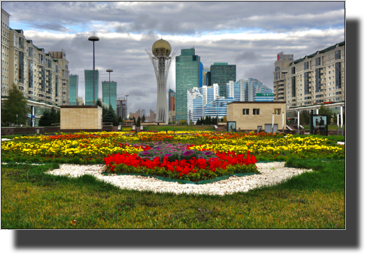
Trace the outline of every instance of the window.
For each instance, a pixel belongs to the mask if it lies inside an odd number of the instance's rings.
[[[304,63],[304,70],[309,69],[310,69],[310,62],[308,61]]]
[[[275,109],[274,110],[274,114],[276,115],[280,115],[281,113],[281,109],[277,108]]]
[[[296,67],[292,67],[292,74],[295,74],[296,69],[294,68]]]
[[[259,114],[259,109],[253,109],[253,115],[259,115],[260,113]]]
[[[243,109],[243,115],[249,115],[249,109]]]
[[[341,59],[341,50],[337,50],[336,52],[335,50],[335,60]]]

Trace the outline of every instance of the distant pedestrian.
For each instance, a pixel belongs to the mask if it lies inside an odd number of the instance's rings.
[[[314,134],[318,134],[319,128],[319,122],[317,118],[315,121],[315,125]]]
[[[324,134],[325,130],[325,123],[323,119],[322,118],[321,116],[320,118],[320,122],[319,123],[320,127],[320,131],[322,135]]]

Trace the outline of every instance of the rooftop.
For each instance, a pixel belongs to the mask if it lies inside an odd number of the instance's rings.
[[[311,58],[321,53],[325,53],[334,49],[337,47],[343,46],[345,45],[345,41],[341,42],[326,48],[322,50],[316,52],[310,55],[308,55],[302,58],[296,60],[290,63],[289,66],[299,63],[303,61],[308,58]]]

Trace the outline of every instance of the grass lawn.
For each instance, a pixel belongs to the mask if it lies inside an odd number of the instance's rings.
[[[210,125],[197,125],[193,126],[183,125],[184,126],[178,125],[179,126],[173,125],[162,125],[160,126],[144,126],[144,130],[149,131],[174,131],[214,131],[214,126]]]
[[[49,164],[40,166],[30,165],[2,165],[2,229],[50,228],[170,228],[332,228],[345,228],[345,168],[343,160],[289,160],[287,166],[310,168],[315,171],[296,176],[277,186],[261,188],[244,193],[222,196],[158,194],[147,192],[124,190],[97,180],[93,176],[86,175],[79,178],[71,178],[44,174],[48,169],[58,168],[58,164]]]

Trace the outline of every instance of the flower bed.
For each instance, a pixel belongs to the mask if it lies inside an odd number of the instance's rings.
[[[70,163],[103,163],[106,156],[119,153],[137,154],[145,150],[142,148],[146,145],[153,147],[165,144],[175,146],[179,144],[189,145],[183,148],[199,151],[206,150],[214,152],[245,154],[248,150],[254,154],[258,161],[273,161],[277,160],[284,161],[291,157],[300,159],[304,158],[317,159],[344,159],[345,148],[334,143],[326,138],[309,136],[302,138],[289,135],[261,133],[246,133],[192,132],[175,132],[168,131],[168,133],[139,132],[138,134],[127,134],[123,132],[98,132],[94,133],[84,132],[73,134],[62,134],[54,136],[38,136],[16,137],[13,141],[2,142],[2,161],[11,161],[51,162]],[[159,154],[161,161],[164,155]],[[170,150],[165,154],[171,154]],[[174,158],[176,156],[167,156]]]
[[[255,163],[257,162],[255,156],[251,155],[249,151],[245,154],[237,154],[233,152],[226,153],[217,151],[216,153],[204,150],[202,151],[185,149],[185,146],[170,147],[172,153],[167,153],[168,146],[147,149],[138,154],[118,153],[104,158],[107,168],[106,172],[121,174],[129,173],[134,174],[138,173],[165,177],[175,179],[187,180],[195,182],[211,179],[222,176],[229,175],[236,173],[258,173]]]

